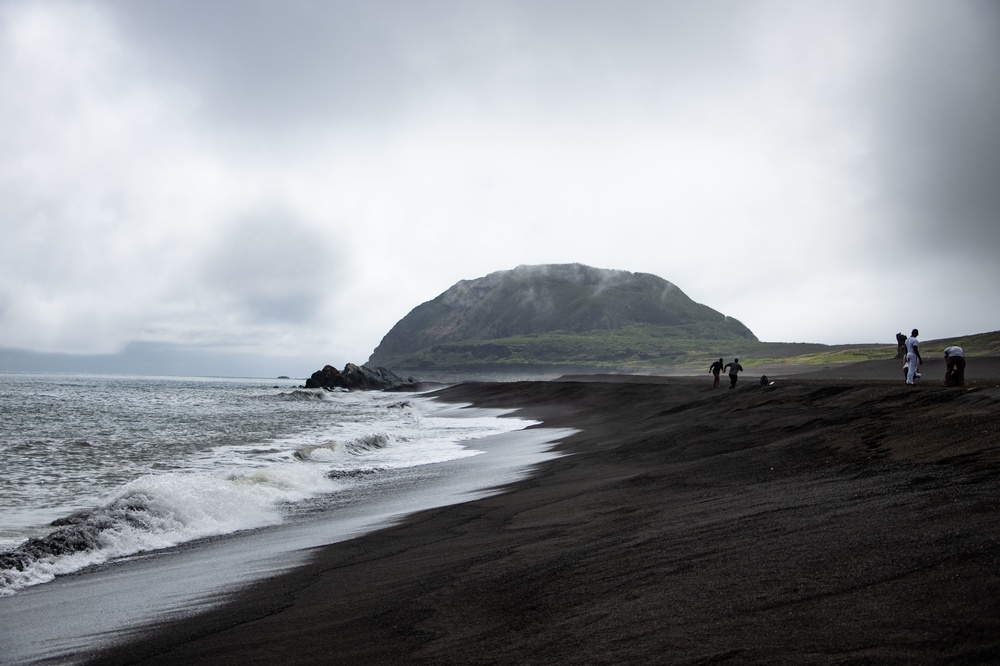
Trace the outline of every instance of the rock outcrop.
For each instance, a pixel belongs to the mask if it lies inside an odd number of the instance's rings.
[[[341,389],[354,390],[381,390],[416,385],[416,381],[413,377],[402,378],[386,368],[380,367],[358,366],[349,362],[341,372],[331,365],[327,365],[312,374],[310,378],[306,380],[305,388],[323,388],[329,390]]]

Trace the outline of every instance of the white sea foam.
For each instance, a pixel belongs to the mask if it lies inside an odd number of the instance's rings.
[[[11,567],[0,572],[0,595],[13,593],[26,586],[49,581],[55,576],[113,559],[170,547],[189,541],[280,523],[283,519],[282,506],[336,491],[343,486],[318,469],[277,465],[269,468],[234,472],[212,476],[201,473],[171,473],[143,476],[126,484],[109,503],[42,537],[22,544],[21,551],[30,555],[32,543],[37,545],[38,556],[26,558],[20,569]]]
[[[90,380],[89,395],[87,382],[77,382],[71,389],[84,406],[71,403],[60,416],[66,435],[43,423],[22,417],[19,435],[1,454],[23,457],[26,446],[35,456],[16,470],[18,492],[0,497],[0,511],[21,521],[0,526],[0,597],[95,564],[205,538],[277,524],[296,514],[297,507],[307,501],[312,511],[326,499],[357,491],[369,476],[476,455],[475,439],[525,427],[529,422],[480,414],[470,418],[455,418],[460,412],[422,398],[380,393],[332,393],[299,389],[281,391],[269,386],[187,380],[162,380],[155,391],[136,391],[136,380],[122,387],[109,380]],[[27,414],[39,402],[21,392],[19,400]],[[58,525],[44,525],[54,514],[63,518]],[[80,506],[83,497],[102,498]],[[52,399],[42,391],[42,402]]]

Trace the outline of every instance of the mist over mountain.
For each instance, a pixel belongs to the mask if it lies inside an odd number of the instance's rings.
[[[369,360],[369,364],[398,368],[464,369],[505,365],[582,365],[593,366],[659,359],[674,363],[678,354],[707,341],[757,341],[756,336],[742,323],[692,299],[667,280],[650,274],[595,268],[579,264],[521,266],[476,279],[460,281],[434,299],[417,306],[387,333]]]

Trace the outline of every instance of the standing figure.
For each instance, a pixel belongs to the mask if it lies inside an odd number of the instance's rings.
[[[897,349],[897,359],[904,359],[906,354],[906,344],[907,337],[900,332],[896,333]]]
[[[903,374],[904,382],[907,380],[909,372],[909,364],[906,360],[901,368],[903,368]],[[918,367],[918,370],[914,376],[914,379],[917,380],[921,379],[922,375]]]
[[[713,388],[719,387],[720,383],[720,373],[724,367],[722,358],[719,358],[719,360],[713,363],[710,367],[710,371],[714,376],[714,381]]]
[[[966,364],[966,360],[964,350],[958,346],[952,346],[944,349],[944,356],[946,363],[946,370],[944,382],[946,386],[964,386],[964,375]]]
[[[734,389],[738,379],[738,372],[743,370],[742,366],[739,364],[739,360],[737,357],[732,363],[728,363],[723,367],[729,369],[729,376],[731,383],[730,390]]]
[[[912,386],[918,372],[919,365],[922,364],[922,358],[919,351],[919,342],[917,338],[920,332],[916,329],[912,329],[911,336],[905,341],[907,351],[906,358],[908,366],[908,371],[906,379],[906,384]]]

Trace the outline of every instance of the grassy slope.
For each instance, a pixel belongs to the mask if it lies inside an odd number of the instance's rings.
[[[799,364],[824,364],[895,358],[896,346],[891,345],[858,345],[831,347],[825,350],[789,357],[781,357],[770,359],[756,359],[754,363],[771,362],[787,362]],[[1000,354],[1000,331],[949,338],[921,341],[922,354],[937,357],[947,346],[960,345],[968,356],[983,356]]]
[[[714,359],[740,357],[744,365],[750,367],[763,363],[824,364],[895,358],[895,344],[826,345],[811,343],[776,343],[736,339],[708,340],[697,336],[698,331],[669,327],[632,326],[610,331],[594,331],[583,333],[559,332],[439,345],[400,366],[415,369],[456,369],[553,366],[579,367],[638,372],[667,367],[707,367]],[[1000,354],[1000,331],[924,342],[922,347],[937,353],[948,345],[959,344],[969,356]]]

